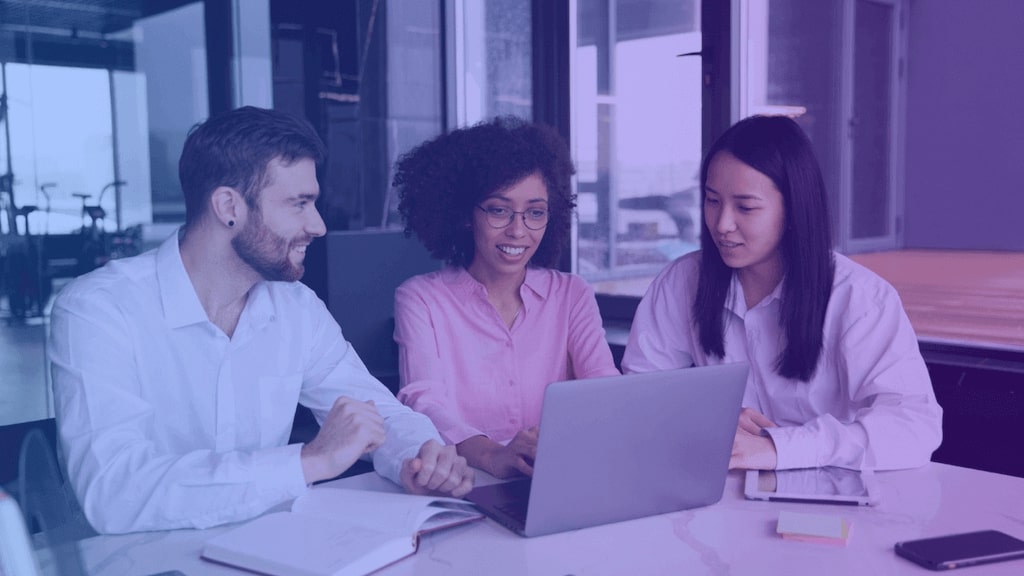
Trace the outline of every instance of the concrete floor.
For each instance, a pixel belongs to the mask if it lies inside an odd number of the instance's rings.
[[[13,320],[6,314],[0,314],[0,425],[37,420],[52,416],[51,402],[48,385],[48,373],[45,346],[48,327],[48,318],[31,318],[23,321]],[[0,302],[0,311],[6,311],[6,302]]]

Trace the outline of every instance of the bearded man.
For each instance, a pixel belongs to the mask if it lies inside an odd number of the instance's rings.
[[[413,492],[462,496],[472,488],[473,472],[451,446],[445,446],[429,419],[406,408],[367,371],[321,300],[300,282],[306,247],[327,230],[314,204],[320,191],[315,172],[326,156],[322,142],[307,121],[277,111],[245,107],[206,120],[189,131],[178,168],[186,205],[186,224],[159,247],[137,257],[115,261],[68,284],[54,303],[49,346],[59,438],[70,481],[89,521],[101,533],[207,527],[251,518],[302,494],[312,483],[339,476],[364,454],[379,473]],[[308,444],[287,445],[297,402],[311,409],[322,428]]]

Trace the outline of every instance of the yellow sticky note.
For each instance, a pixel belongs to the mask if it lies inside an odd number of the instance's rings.
[[[844,545],[849,535],[850,524],[845,518],[826,515],[782,511],[779,515],[777,526],[777,533],[787,539],[799,540]]]

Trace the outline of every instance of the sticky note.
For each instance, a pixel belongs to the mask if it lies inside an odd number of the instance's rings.
[[[850,523],[844,518],[826,515],[782,511],[779,515],[776,532],[784,538],[789,539],[833,544],[845,545],[849,535]]]

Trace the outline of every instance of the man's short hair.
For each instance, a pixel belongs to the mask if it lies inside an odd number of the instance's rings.
[[[211,193],[218,187],[227,186],[238,190],[250,207],[256,207],[259,191],[266,186],[267,168],[271,160],[278,159],[287,164],[303,159],[311,159],[319,166],[327,156],[324,144],[311,125],[303,119],[285,112],[246,106],[210,118],[194,126],[188,134],[179,162],[179,176],[185,200],[186,214],[186,227],[191,227],[204,216]]]

